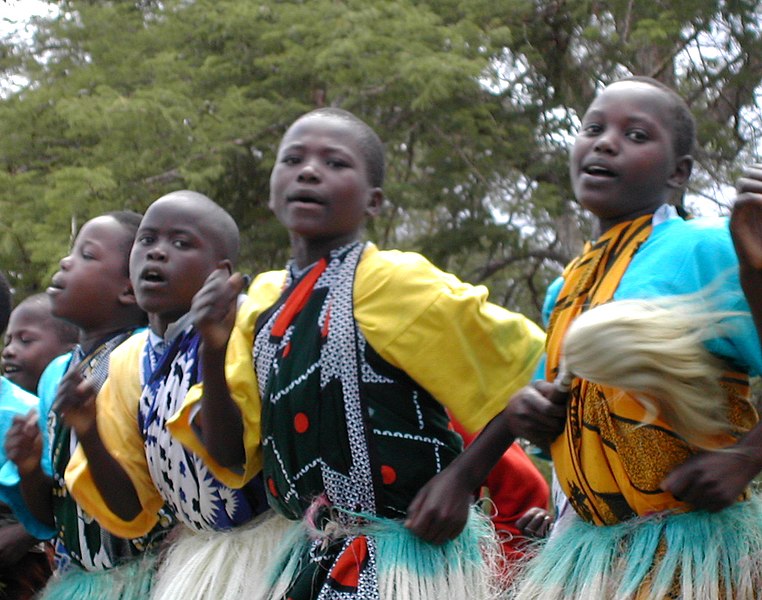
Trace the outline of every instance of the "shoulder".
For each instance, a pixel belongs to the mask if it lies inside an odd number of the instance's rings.
[[[244,329],[253,327],[259,315],[276,302],[282,293],[285,284],[287,272],[283,270],[259,273],[253,280],[247,291],[245,299],[238,309],[236,323],[237,327]]]
[[[0,410],[21,414],[26,414],[30,409],[38,407],[39,403],[38,397],[18,386],[3,376],[0,376]]]
[[[149,331],[148,329],[142,329],[133,334],[112,351],[109,358],[109,378],[113,375],[114,371],[126,367],[132,369],[137,368],[140,363],[140,358],[147,342]]]
[[[381,251],[373,245],[368,245],[358,266],[355,287],[355,298],[381,291],[409,291],[416,294],[427,293],[438,295],[444,291],[454,291],[459,290],[465,292],[475,289],[472,285],[463,282],[454,275],[441,270],[434,265],[426,258],[419,253],[394,250]],[[486,288],[477,285],[480,294],[486,292]]]
[[[663,251],[668,251],[684,254],[689,250],[733,252],[732,240],[729,233],[728,219],[724,217],[701,217],[687,220],[679,219],[671,219],[654,227],[652,234],[643,246],[644,250],[651,246],[657,247]]]

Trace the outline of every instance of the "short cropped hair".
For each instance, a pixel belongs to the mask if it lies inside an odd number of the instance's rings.
[[[16,306],[17,309],[25,305],[36,305],[45,310],[50,319],[51,324],[59,341],[64,344],[76,344],[79,340],[80,329],[75,325],[63,319],[56,317],[52,314],[52,309],[50,297],[45,293],[37,293],[26,298]]]
[[[662,91],[669,99],[672,109],[674,141],[674,148],[676,157],[692,154],[696,141],[696,129],[695,120],[691,111],[684,99],[672,88],[651,77],[643,76],[630,76],[611,83],[630,81],[645,83]]]
[[[385,160],[383,143],[375,131],[364,121],[349,111],[334,107],[326,107],[317,109],[305,114],[301,118],[313,116],[324,116],[342,119],[350,123],[357,135],[357,139],[366,164],[369,184],[373,187],[383,187],[385,176]]]
[[[120,249],[124,252],[125,262],[125,273],[129,276],[129,259],[131,250],[142,219],[142,215],[136,212],[127,210],[118,210],[105,213],[103,216],[110,217],[117,221],[125,230],[127,234],[124,239],[120,244]]]

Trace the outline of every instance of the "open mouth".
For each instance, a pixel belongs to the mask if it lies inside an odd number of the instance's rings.
[[[151,269],[147,269],[141,273],[141,280],[152,283],[161,283],[165,281],[165,279],[159,271]]]
[[[12,375],[20,372],[23,370],[15,364],[5,363],[2,366],[2,370],[5,375]]]
[[[616,173],[605,167],[600,165],[590,165],[583,168],[583,173],[596,177],[607,177],[612,178],[616,176]]]
[[[322,199],[316,196],[312,195],[307,195],[295,194],[287,197],[287,202],[292,203],[300,203],[309,204],[324,205],[325,203]]]

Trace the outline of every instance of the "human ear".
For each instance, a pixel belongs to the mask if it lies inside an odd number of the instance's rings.
[[[667,182],[668,187],[675,189],[678,189],[684,187],[692,173],[693,159],[691,155],[685,155],[677,158],[674,170]]]
[[[125,306],[136,305],[137,303],[133,288],[130,282],[126,287],[122,289],[118,296],[118,303]]]
[[[219,269],[224,269],[227,271],[229,275],[232,275],[233,271],[233,267],[232,262],[228,259],[223,259],[218,262],[216,266]]]
[[[376,217],[380,212],[384,197],[383,190],[378,187],[370,189],[368,202],[365,209],[366,216],[371,217]]]

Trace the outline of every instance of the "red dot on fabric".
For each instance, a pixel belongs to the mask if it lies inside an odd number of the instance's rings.
[[[453,431],[455,430],[453,423],[451,422],[452,421],[448,422],[448,430]]]
[[[386,465],[382,465],[381,470],[382,479],[384,484],[389,485],[395,482],[397,477],[396,471],[391,467]]]
[[[293,421],[295,430],[299,433],[304,433],[308,430],[310,425],[308,416],[304,413],[301,412],[296,414]]]
[[[273,497],[278,497],[278,494],[276,486],[274,481],[272,478],[268,478],[268,487],[270,492]]]

